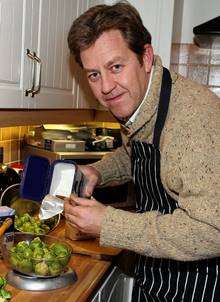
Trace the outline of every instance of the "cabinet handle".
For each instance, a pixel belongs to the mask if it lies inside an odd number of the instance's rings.
[[[34,98],[35,94],[39,93],[41,86],[41,66],[42,68],[41,60],[36,54],[34,51],[32,54],[28,48],[26,51],[27,56],[32,60],[33,60],[32,78],[32,87],[30,88],[25,90],[25,96],[28,96],[30,92],[31,96],[32,98],[33,96]],[[37,85],[35,88],[36,78],[37,68],[37,64],[39,65],[39,69],[37,81]]]

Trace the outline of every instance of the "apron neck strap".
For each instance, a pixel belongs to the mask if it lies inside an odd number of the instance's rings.
[[[157,116],[154,130],[153,141],[153,145],[159,149],[159,145],[161,133],[164,126],[169,106],[170,96],[171,92],[172,82],[169,70],[163,67],[163,74],[161,87],[159,103],[158,108]]]

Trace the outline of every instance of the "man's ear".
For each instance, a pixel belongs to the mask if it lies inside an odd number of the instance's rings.
[[[144,48],[145,50],[144,49],[143,60],[143,64],[147,73],[149,73],[151,70],[153,62],[154,56],[153,49],[151,45],[152,44],[145,44]]]

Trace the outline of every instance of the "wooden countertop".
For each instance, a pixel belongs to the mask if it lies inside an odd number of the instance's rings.
[[[70,261],[69,266],[76,272],[77,276],[77,281],[73,285],[60,289],[39,292],[22,290],[13,287],[8,284],[6,288],[12,293],[12,297],[11,302],[19,302],[23,301],[28,302],[58,302],[62,301],[69,302],[87,302],[89,297],[95,289],[98,283],[102,277],[111,265],[111,261],[101,260],[88,255],[75,254],[73,248],[73,254]],[[53,231],[49,235],[60,237],[64,237],[64,222],[62,221],[58,227]],[[1,258],[0,261],[0,276],[4,276],[10,270],[5,264]]]
[[[58,302],[62,301],[69,302],[86,302],[91,294],[93,292],[101,278],[110,266],[111,262],[107,261],[97,260],[90,257],[89,256],[73,255],[70,262],[70,267],[75,270],[77,275],[78,279],[73,285],[60,289],[39,292],[22,290],[15,288],[7,284],[6,289],[12,292],[12,297],[11,302],[19,302],[23,301],[28,302]],[[2,260],[0,260],[0,275],[3,276],[7,273],[9,269],[6,266]]]

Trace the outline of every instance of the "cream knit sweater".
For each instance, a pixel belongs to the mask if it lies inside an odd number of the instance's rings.
[[[102,226],[100,240],[101,245],[117,247],[134,251],[147,256],[187,261],[220,256],[220,113],[219,98],[205,87],[186,79],[175,73],[171,73],[172,81],[172,90],[170,104],[165,126],[162,132],[160,143],[161,159],[161,180],[166,190],[178,203],[179,208],[172,213],[164,215],[156,211],[147,212],[140,214],[125,211],[108,207]],[[155,57],[155,64],[150,91],[135,121],[130,128],[121,127],[123,146],[93,165],[102,174],[102,183],[105,184],[113,180],[127,181],[131,179],[130,143],[133,139],[151,143],[159,98],[162,75],[162,65],[159,57]]]

